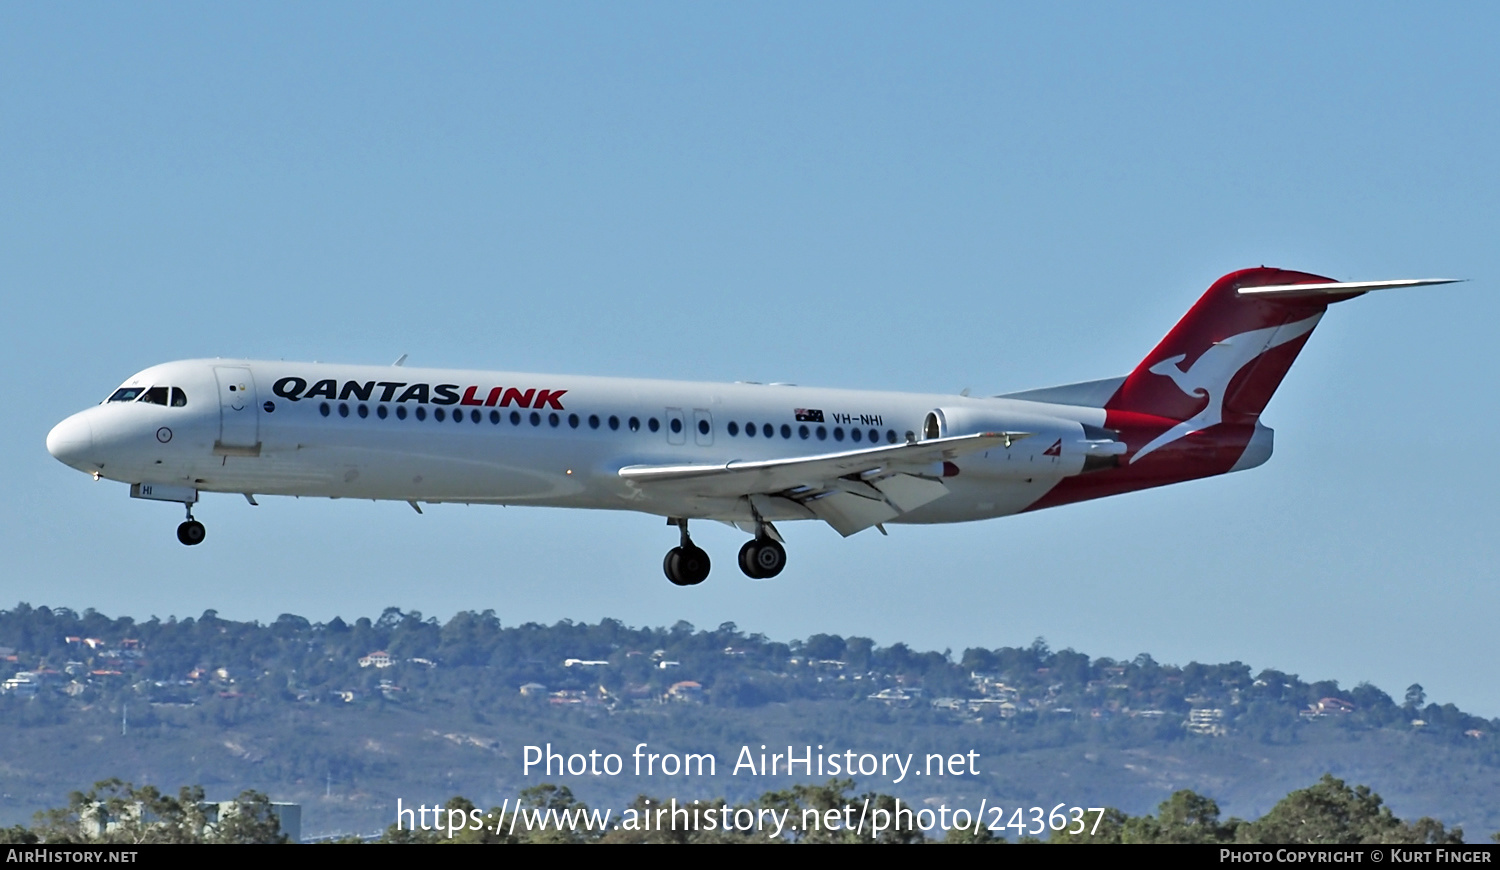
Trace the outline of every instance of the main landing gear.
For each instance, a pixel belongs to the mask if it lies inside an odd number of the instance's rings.
[[[206,530],[203,524],[195,520],[192,515],[192,504],[186,505],[187,519],[177,527],[177,538],[183,545],[193,546],[202,542],[206,535]]]
[[[770,523],[760,523],[755,538],[745,544],[739,552],[738,563],[744,574],[753,579],[767,579],[777,576],[785,568],[787,555],[778,535]],[[706,552],[692,543],[685,518],[668,518],[668,524],[679,526],[682,543],[667,553],[663,565],[666,576],[674,585],[691,586],[704,582],[710,572],[710,559]]]
[[[744,574],[753,579],[767,579],[777,576],[786,566],[786,552],[781,543],[769,537],[758,536],[745,544],[739,552],[739,565]]]
[[[691,542],[686,518],[669,518],[667,523],[679,526],[681,543],[666,554],[663,565],[666,576],[675,586],[692,586],[702,583],[708,576],[711,566],[708,554]]]

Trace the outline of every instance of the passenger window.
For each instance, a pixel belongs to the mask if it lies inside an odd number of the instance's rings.
[[[630,417],[628,421],[628,427],[631,432],[635,432],[639,431],[640,425],[639,419],[635,417]]]
[[[782,424],[780,428],[781,435],[785,439],[790,439],[792,432],[791,427],[787,424]]]
[[[649,429],[653,432],[659,431],[660,426],[659,421],[654,417],[648,419],[648,423]]]
[[[611,415],[608,420],[608,425],[611,430],[617,430],[619,427],[619,419],[617,416]]]
[[[727,426],[727,431],[732,436],[737,436],[739,432],[739,427],[737,423],[738,422],[730,421]]]
[[[396,417],[401,420],[406,420],[407,412],[405,406],[401,405],[397,405],[396,410]]]

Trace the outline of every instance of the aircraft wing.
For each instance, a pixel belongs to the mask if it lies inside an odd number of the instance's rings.
[[[1033,433],[988,432],[786,459],[735,461],[712,465],[627,466],[618,475],[644,489],[703,497],[746,497],[759,510],[772,499],[793,502],[847,536],[909,512],[947,494],[939,463],[967,454],[1008,445]]]

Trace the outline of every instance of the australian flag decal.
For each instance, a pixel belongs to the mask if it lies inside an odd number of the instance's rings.
[[[795,419],[800,422],[824,423],[824,415],[822,409],[807,409],[800,408],[794,409]]]

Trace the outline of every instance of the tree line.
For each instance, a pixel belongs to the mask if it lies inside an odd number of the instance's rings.
[[[493,807],[486,813],[461,796],[390,827],[376,839],[351,837],[327,842],[416,844],[759,843],[998,844],[1009,842],[1067,844],[1237,844],[1248,845],[1463,844],[1463,831],[1426,816],[1409,823],[1395,816],[1374,791],[1326,775],[1316,784],[1290,793],[1258,820],[1223,819],[1215,800],[1188,790],[1178,791],[1160,805],[1155,815],[1131,816],[1112,807],[1085,818],[1086,824],[1050,824],[1045,840],[1026,830],[1027,820],[996,826],[981,820],[945,830],[923,822],[921,814],[901,813],[899,799],[879,792],[854,793],[852,780],[838,780],[768,792],[752,803],[732,806],[721,800],[691,802],[693,813],[658,812],[656,824],[641,821],[671,802],[642,795],[607,825],[566,787],[546,784],[526,789],[515,806]],[[236,802],[234,811],[207,816],[201,787],[184,787],[175,797],[112,779],[72,795],[67,806],[38,813],[34,825],[0,829],[0,839],[9,844],[287,843],[265,796],[247,791]],[[731,823],[730,819],[761,819],[767,814],[792,823],[777,826]],[[859,824],[839,823],[846,808],[864,808]],[[799,824],[808,819],[830,819],[833,824]]]

